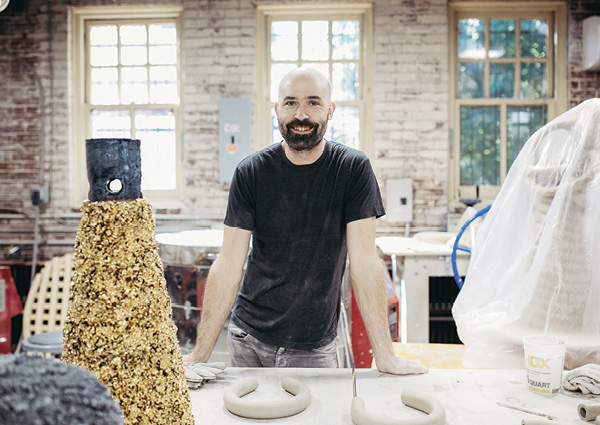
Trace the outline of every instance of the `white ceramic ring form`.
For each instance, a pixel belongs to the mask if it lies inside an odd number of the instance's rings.
[[[294,415],[303,411],[309,404],[311,400],[311,394],[309,388],[302,382],[294,378],[286,377],[280,382],[283,389],[294,396],[290,399],[279,401],[269,401],[245,400],[240,398],[252,392],[258,388],[258,380],[255,378],[248,378],[240,380],[231,385],[224,393],[224,404],[228,411],[239,416],[254,419],[269,419],[280,418]]]
[[[355,397],[352,402],[351,411],[351,415],[353,422],[357,425],[444,425],[446,419],[445,410],[439,402],[431,397],[412,390],[404,390],[401,395],[402,404],[426,413],[427,415],[420,418],[400,419],[391,419],[378,416],[366,412],[363,399],[359,397]]]

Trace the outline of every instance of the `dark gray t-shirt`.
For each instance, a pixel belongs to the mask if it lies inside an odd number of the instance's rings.
[[[293,349],[313,349],[329,343],[336,337],[341,291],[341,283],[347,255],[346,236],[346,224],[359,219],[383,216],[385,212],[378,185],[368,158],[362,152],[337,143],[327,142],[323,154],[314,164],[300,166],[294,165],[286,157],[281,144],[275,144],[242,160],[236,169],[230,189],[225,225],[253,231],[252,247],[244,277],[233,310],[232,319],[236,325],[265,343]]]

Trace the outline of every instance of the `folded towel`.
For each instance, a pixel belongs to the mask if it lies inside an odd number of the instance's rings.
[[[585,395],[589,394],[600,395],[600,365],[594,364],[588,364],[572,370],[563,376],[563,387],[568,390],[573,391],[579,390]]]

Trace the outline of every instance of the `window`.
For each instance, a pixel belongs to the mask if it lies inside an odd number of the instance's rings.
[[[282,140],[273,106],[276,102],[279,81],[288,72],[300,66],[317,69],[329,78],[332,85],[332,99],[336,104],[336,110],[328,128],[325,138],[362,150],[369,154],[371,149],[367,135],[371,131],[367,126],[368,102],[367,96],[370,79],[368,52],[366,48],[371,28],[370,5],[344,5],[306,6],[289,4],[282,6],[258,6],[258,26],[257,57],[262,58],[262,64],[258,70],[258,126],[257,149]]]
[[[450,4],[450,35],[452,43],[451,66],[451,113],[450,126],[453,134],[450,167],[450,203],[456,205],[460,198],[474,198],[478,192],[484,202],[491,202],[499,190],[511,166],[524,144],[534,132],[566,109],[566,56],[565,8],[556,4],[537,4],[535,10],[529,6],[512,5],[510,11],[496,11],[491,3]]]
[[[80,176],[85,176],[85,138],[131,138],[140,139],[142,166],[142,191],[147,199],[160,202],[176,201],[180,192],[181,165],[179,161],[180,111],[179,8],[146,8],[142,10],[131,8],[75,8],[75,28],[74,63],[77,99],[74,110],[75,136],[76,172]],[[82,185],[87,179],[78,178],[82,187],[75,187],[76,201],[80,204],[87,192],[87,186]]]

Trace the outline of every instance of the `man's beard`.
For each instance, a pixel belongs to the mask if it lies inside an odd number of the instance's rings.
[[[279,129],[283,138],[292,149],[296,151],[308,151],[314,149],[321,141],[327,129],[327,120],[319,122],[304,121],[295,120],[287,124],[279,122]],[[295,133],[290,129],[295,126],[311,127],[315,130],[312,133],[304,135]]]

